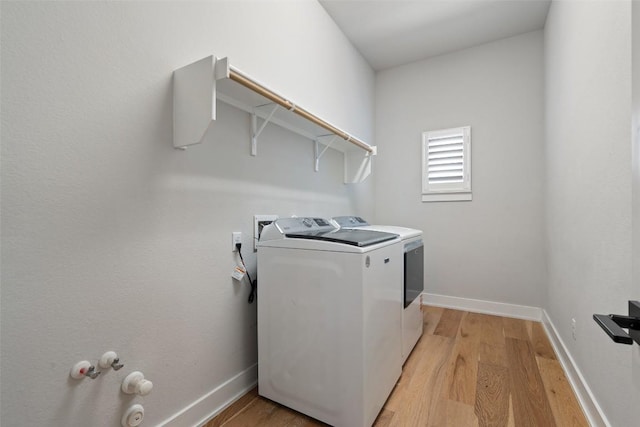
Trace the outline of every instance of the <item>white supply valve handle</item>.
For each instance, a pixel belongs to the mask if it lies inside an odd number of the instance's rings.
[[[106,351],[102,356],[99,362],[99,366],[104,369],[112,367],[116,371],[123,367],[123,364],[119,363],[119,359],[117,354],[113,351]]]
[[[144,408],[139,404],[135,404],[128,408],[128,409],[123,416],[121,420],[121,425],[124,427],[135,427],[139,426],[142,422],[144,417]]]
[[[91,364],[89,361],[80,361],[73,366],[70,373],[70,376],[75,379],[83,379]]]
[[[73,366],[70,372],[70,376],[75,379],[83,379],[87,376],[94,379],[101,373],[95,370],[95,366],[94,366],[88,361],[84,360],[77,363]]]
[[[145,379],[143,373],[138,371],[135,371],[126,376],[122,384],[122,391],[126,394],[133,394],[146,395],[150,393],[153,387],[153,383],[150,381]]]

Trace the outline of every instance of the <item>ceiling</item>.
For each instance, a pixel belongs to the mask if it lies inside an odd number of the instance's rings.
[[[411,62],[543,28],[551,0],[318,0],[353,44],[375,70],[382,70]]]

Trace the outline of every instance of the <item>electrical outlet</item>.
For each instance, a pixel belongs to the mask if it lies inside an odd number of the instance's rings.
[[[571,324],[572,334],[573,340],[576,340],[576,319],[574,318],[571,319]]]
[[[265,226],[270,224],[277,219],[278,219],[278,215],[254,215],[254,251],[257,251],[257,244],[259,240],[262,230]]]
[[[232,232],[232,252],[236,252],[237,250],[236,244],[240,243],[241,245],[242,243],[242,232]]]

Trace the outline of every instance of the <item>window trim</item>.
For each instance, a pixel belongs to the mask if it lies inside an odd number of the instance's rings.
[[[422,133],[422,202],[441,201],[472,201],[471,172],[471,126],[460,127],[430,131],[426,131]],[[428,179],[428,146],[429,140],[435,137],[440,137],[460,134],[461,132],[463,139],[463,181],[454,183],[429,184]]]

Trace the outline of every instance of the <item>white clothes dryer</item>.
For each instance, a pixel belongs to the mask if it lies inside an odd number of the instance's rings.
[[[421,230],[395,226],[371,225],[361,217],[355,216],[342,216],[332,218],[333,222],[342,229],[355,229],[387,232],[399,235],[402,243],[403,268],[400,275],[397,279],[398,286],[403,289],[402,330],[402,363],[404,364],[423,332],[423,320],[420,296],[424,290],[424,255],[423,234]]]

